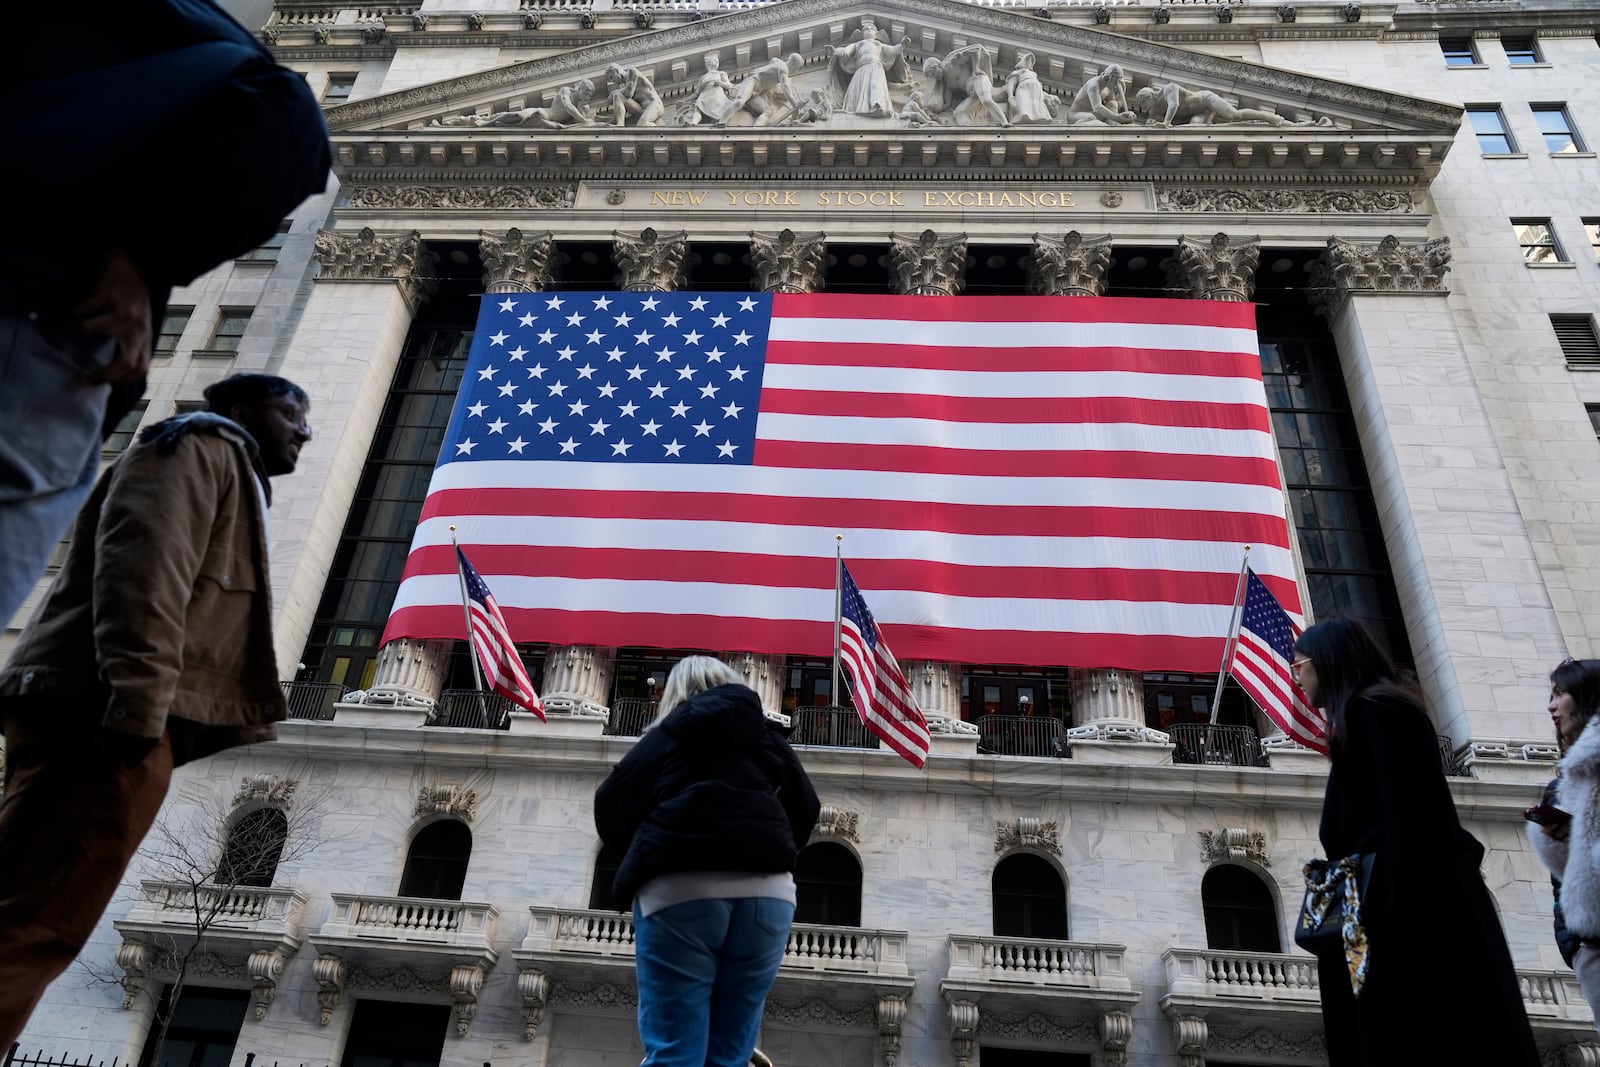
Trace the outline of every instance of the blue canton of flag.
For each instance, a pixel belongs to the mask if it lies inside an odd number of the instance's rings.
[[[443,462],[505,459],[738,464],[751,464],[772,300],[769,294],[622,292],[571,297],[557,293],[486,296],[472,345],[462,393],[442,451]]]
[[[1293,661],[1293,645],[1297,633],[1290,618],[1253,570],[1249,572],[1241,626],[1253,632],[1285,662]]]

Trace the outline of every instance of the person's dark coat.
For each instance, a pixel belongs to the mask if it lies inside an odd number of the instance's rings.
[[[626,849],[612,887],[616,907],[627,908],[641,885],[658,875],[694,871],[757,873],[793,872],[799,849],[807,843],[821,810],[818,798],[796,754],[775,726],[765,720],[757,694],[743,685],[724,685],[707,690],[678,705],[657,727],[647,731],[598,788],[595,798],[595,825],[604,844]]]
[[[1353,997],[1344,956],[1319,957],[1319,976],[1330,1067],[1376,1067],[1438,1063],[1536,1067],[1539,1060],[1510,955],[1491,895],[1480,875],[1483,846],[1460,825],[1440,764],[1435,733],[1422,708],[1402,695],[1356,696],[1346,708],[1343,733],[1335,741],[1320,830],[1321,841],[1330,858],[1375,851],[1376,859],[1362,914],[1369,942],[1369,970],[1360,998]],[[1470,1025],[1449,1025],[1450,1020],[1471,1020]]]

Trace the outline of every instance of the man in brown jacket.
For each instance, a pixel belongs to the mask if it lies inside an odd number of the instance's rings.
[[[14,1041],[48,983],[63,972],[86,942],[162,803],[174,767],[229,747],[271,739],[286,710],[277,674],[271,630],[267,518],[271,477],[292,472],[309,437],[306,393],[285,378],[240,373],[205,390],[209,409],[154,424],[103,474],[77,520],[66,562],[0,673],[0,717],[5,727],[5,792],[0,804],[0,1049]]]

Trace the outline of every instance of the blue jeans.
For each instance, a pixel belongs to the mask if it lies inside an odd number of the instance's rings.
[[[114,342],[108,337],[44,328],[24,311],[4,310],[0,312],[0,547],[0,629],[8,624],[35,585],[94,484],[99,472],[101,425],[110,391],[109,385],[86,385],[83,376],[112,359]]]
[[[638,1025],[647,1056],[640,1067],[747,1067],[759,1035],[765,999],[779,971],[794,914],[794,905],[771,897],[687,901],[643,917],[635,905],[635,944],[639,998]]]

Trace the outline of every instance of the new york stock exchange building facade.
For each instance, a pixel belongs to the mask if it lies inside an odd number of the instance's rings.
[[[636,1065],[631,918],[609,909],[610,870],[592,827],[592,790],[638,735],[679,649],[537,644],[524,649],[550,721],[518,712],[486,729],[462,645],[380,639],[463,372],[481,294],[617,290],[1128,296],[1256,302],[1262,367],[1309,613],[1359,616],[1421,679],[1462,819],[1488,848],[1481,872],[1496,897],[1546,1063],[1600,1064],[1600,1036],[1552,941],[1550,884],[1524,841],[1522,814],[1554,772],[1546,674],[1565,656],[1600,653],[1600,449],[1591,413],[1600,408],[1600,193],[1600,7],[1590,0],[972,4],[949,0],[472,0],[279,0],[262,36],[327,101],[336,177],[268,246],[175,292],[141,419],[147,424],[196,403],[205,384],[242,369],[284,374],[309,389],[314,442],[273,494],[273,578],[279,660],[294,714],[276,743],[219,755],[179,773],[164,819],[233,876],[180,870],[167,854],[139,859],[84,958],[47,996],[23,1046],[137,1059],[179,969],[184,979],[168,1040],[243,1064]],[[873,742],[832,694],[826,659],[727,652],[771,710],[790,715],[824,815],[801,861],[799,922],[767,1010],[761,1045],[783,1067],[1326,1063],[1313,964],[1289,936],[1320,814],[1327,762],[1288,741],[1230,686],[1216,728],[1205,727],[1215,676],[1105,669],[1065,651],[1058,666],[914,661],[904,664],[934,728],[933,756],[920,772]],[[235,837],[264,828],[290,840],[239,877]],[[1472,1027],[1474,1019],[1416,1018],[1418,1028]]]

